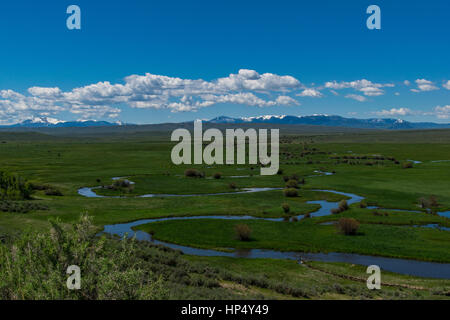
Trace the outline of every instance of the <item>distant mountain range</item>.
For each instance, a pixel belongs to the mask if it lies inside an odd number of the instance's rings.
[[[376,118],[366,119],[346,118],[339,116],[329,115],[293,116],[284,115],[280,116],[276,115],[265,115],[265,116],[233,118],[222,116],[212,119],[208,122],[215,123],[228,123],[232,124],[243,123],[261,123],[303,125],[315,125],[353,128],[370,129],[431,129],[450,128],[450,124],[440,124],[428,122],[410,122],[399,119],[392,119]]]
[[[217,117],[213,119],[204,121],[214,124],[237,124],[241,123],[254,124],[262,123],[269,124],[309,125],[340,127],[367,129],[388,129],[392,130],[411,129],[435,129],[450,128],[450,124],[441,124],[429,122],[410,122],[399,119],[393,119],[375,118],[367,119],[345,118],[340,116],[330,115],[294,116],[284,115],[266,115],[264,116],[235,118],[223,116]],[[124,125],[120,122],[94,121],[93,120],[83,121],[61,121],[56,119],[44,117],[40,117],[24,121],[17,124],[5,126],[0,126],[4,128],[53,128],[64,127],[68,128],[73,127],[94,127],[117,126]]]
[[[5,126],[0,126],[4,128],[32,128],[55,127],[89,127],[110,126],[114,126],[121,125],[121,123],[113,123],[105,121],[95,121],[91,120],[83,121],[61,121],[56,119],[44,117],[38,117],[40,118],[35,118],[23,121],[23,122],[11,125]]]

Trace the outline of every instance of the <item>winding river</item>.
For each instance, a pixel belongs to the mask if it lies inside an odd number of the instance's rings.
[[[281,251],[260,249],[236,250],[228,252],[184,246],[152,239],[151,235],[139,230],[134,232],[133,228],[145,224],[163,221],[180,220],[207,219],[240,220],[263,220],[281,222],[284,218],[261,218],[250,216],[211,216],[175,217],[144,219],[132,222],[108,225],[104,226],[103,233],[122,237],[126,236],[130,238],[134,237],[138,240],[147,241],[181,251],[185,254],[201,256],[216,256],[240,258],[260,258],[287,259],[299,261],[306,260],[328,262],[339,262],[369,266],[370,265],[378,265],[382,269],[387,271],[415,276],[450,279],[450,264],[374,256],[338,252],[322,253],[287,252]],[[191,194],[187,195],[165,194],[149,194],[138,196],[143,198],[150,197],[183,197],[204,196],[225,195],[278,190],[282,188],[246,188],[236,192],[207,194]],[[338,202],[330,202],[323,200],[314,200],[306,203],[320,205],[319,209],[310,215],[316,217],[330,215],[330,209],[338,207]],[[328,192],[349,197],[348,205],[362,201],[364,197],[349,193],[340,192],[333,190],[314,190],[315,191]],[[93,190],[101,187],[83,188],[77,190],[79,194],[86,197],[105,198],[106,196],[97,195]],[[439,213],[440,215],[450,217],[450,211]],[[437,225],[428,225],[425,227],[440,227]],[[321,173],[327,175],[332,173]],[[303,214],[297,217],[302,218]]]

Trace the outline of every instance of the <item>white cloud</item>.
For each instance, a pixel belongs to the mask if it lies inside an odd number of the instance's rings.
[[[417,89],[411,89],[411,91],[416,92],[420,92],[437,90],[440,89],[436,86],[435,86],[433,82],[425,79],[418,79],[414,81],[417,85]]]
[[[339,93],[338,92],[334,90],[330,90],[331,93],[336,96],[339,96]]]
[[[443,84],[443,87],[448,90],[450,90],[450,80],[449,80]]]
[[[383,84],[379,83],[374,83],[365,79],[357,80],[349,82],[340,82],[334,81],[325,83],[325,88],[336,90],[349,89],[353,89],[363,93],[364,95],[369,96],[379,96],[384,94],[384,90],[381,88],[388,87],[394,87],[394,84],[387,83]]]
[[[364,96],[353,94],[349,94],[345,96],[345,98],[349,98],[360,102],[363,102],[367,100]]]
[[[406,108],[391,108],[393,109],[373,112],[373,114],[375,114],[379,116],[404,116],[413,114],[413,113],[410,109]]]
[[[28,89],[28,91],[29,93],[34,96],[46,98],[50,98],[54,97],[59,96],[61,95],[61,91],[59,88],[55,87],[56,88],[36,87],[32,87]]]
[[[449,119],[450,117],[450,105],[445,105],[447,106],[438,106],[434,108],[434,113],[436,116],[437,117],[441,119]]]
[[[220,103],[229,103],[263,107],[283,105],[299,105],[299,102],[286,94],[302,88],[300,81],[289,75],[282,76],[270,73],[260,74],[253,70],[242,69],[236,74],[231,74],[227,77],[219,78],[211,81],[186,79],[151,74],[139,75],[131,75],[125,78],[123,84],[112,84],[108,81],[91,84],[65,92],[57,87],[32,87],[28,89],[28,95],[24,95],[11,90],[0,90],[0,119],[11,122],[18,121],[45,113],[51,115],[64,111],[79,115],[81,119],[109,117],[117,117],[121,111],[121,106],[128,106],[132,108],[142,108],[169,109],[174,112],[183,111],[193,111]],[[267,96],[275,96],[269,100]]]
[[[409,80],[405,80],[403,83],[405,84],[403,85],[410,86],[411,82]]]
[[[322,97],[322,93],[319,91],[315,89],[309,88],[311,89],[305,89],[300,93],[295,95],[305,97]]]

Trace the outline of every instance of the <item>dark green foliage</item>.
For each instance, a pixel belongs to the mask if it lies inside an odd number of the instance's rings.
[[[30,212],[31,211],[48,210],[49,208],[45,205],[34,202],[17,201],[3,200],[1,201],[0,202],[0,211],[5,212],[26,213]]]
[[[199,171],[200,170],[194,169],[187,169],[186,171],[185,169],[184,175],[187,177],[202,178],[204,177],[204,173]]]
[[[338,214],[342,212],[339,208],[334,208],[330,210],[332,214]]]
[[[290,211],[290,207],[288,203],[284,203],[282,204],[282,208],[284,212],[285,213],[289,213]]]
[[[218,172],[214,174],[213,177],[215,179],[220,179],[222,176],[222,174]]]
[[[20,177],[14,174],[9,173],[4,171],[0,171],[0,199],[13,200],[21,200],[30,199],[32,191],[32,185]]]
[[[339,203],[339,208],[341,211],[341,212],[343,211],[348,210],[349,207],[347,201],[345,200],[341,200]]]
[[[405,162],[402,164],[402,168],[404,169],[413,168],[413,163],[411,162]]]
[[[433,195],[431,195],[431,196],[427,198],[423,197],[419,198],[419,204],[421,208],[433,209],[438,207],[439,205],[437,198]]]
[[[119,191],[125,193],[129,193],[133,191],[134,189],[134,184],[132,184],[129,180],[125,179],[118,179],[114,181],[112,185],[105,187],[108,189],[114,190],[115,191]]]
[[[298,195],[298,190],[295,188],[287,188],[283,190],[285,196],[288,197],[297,197]]]
[[[52,188],[45,190],[45,195],[52,196],[63,196],[62,192],[58,189]]]
[[[29,231],[24,233],[18,238],[7,238],[0,240],[0,300],[35,299],[50,299],[54,300],[79,299],[87,300],[100,299],[226,299],[238,298],[229,291],[221,288],[219,271],[206,265],[185,260],[180,252],[146,242],[140,242],[130,239],[116,240],[98,237],[89,217],[83,215],[79,222],[66,230],[59,222],[52,222],[52,227],[50,232],[40,234]],[[68,290],[66,284],[68,276],[65,271],[69,265],[78,265],[81,270],[81,290]]]
[[[293,179],[289,180],[288,180],[286,184],[286,188],[298,188],[298,181]]]
[[[338,214],[347,210],[348,210],[349,207],[347,201],[345,200],[341,200],[339,203],[338,208],[335,208],[331,209],[331,213],[334,214]]]

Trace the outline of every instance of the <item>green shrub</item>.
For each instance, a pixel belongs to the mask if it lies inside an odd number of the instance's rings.
[[[36,202],[30,201],[31,202],[25,201],[17,201],[3,200],[1,201],[0,202],[0,211],[4,212],[23,213],[27,213],[31,211],[35,211],[48,210],[48,206]]]
[[[341,200],[339,203],[339,208],[341,211],[342,212],[349,209],[349,208],[348,204],[346,200]]]
[[[365,201],[361,201],[359,205],[360,208],[367,208],[367,203]]]
[[[214,179],[220,179],[222,176],[222,174],[220,173],[215,173],[213,176]]]
[[[286,188],[298,188],[298,181],[296,180],[291,179],[289,180],[288,180],[286,184]]]
[[[124,179],[118,179],[114,181],[112,185],[105,187],[108,189],[110,189],[115,191],[119,191],[125,193],[129,193],[133,191],[134,189],[134,184],[129,181],[130,180]]]
[[[356,235],[359,228],[359,224],[360,225],[358,221],[352,218],[341,218],[336,225],[340,233],[342,233],[346,235]]]
[[[343,211],[339,208],[334,208],[329,211],[333,214],[338,214],[342,212]]]
[[[297,197],[298,195],[298,190],[294,188],[287,188],[283,190],[285,197]]]
[[[45,195],[52,196],[63,196],[62,192],[60,190],[53,188],[45,190]]]
[[[30,199],[33,189],[32,184],[26,181],[17,175],[9,173],[4,171],[0,171],[0,199],[7,200],[21,200]]]
[[[282,208],[284,212],[285,213],[289,213],[290,211],[290,207],[288,203],[284,203],[282,204]]]
[[[100,299],[161,299],[168,298],[168,292],[161,277],[156,277],[152,271],[148,270],[135,241],[129,240],[122,241],[116,246],[96,235],[95,229],[90,218],[86,216],[82,216],[78,224],[74,225],[69,229],[63,228],[59,222],[51,221],[51,231],[43,234],[30,231],[21,234],[19,238],[0,245],[0,300],[12,300],[49,299],[56,300],[79,299],[89,300]],[[68,290],[66,286],[68,276],[65,271],[71,265],[77,265],[81,270],[81,290]]]
[[[402,168],[404,169],[413,168],[413,162],[406,162],[402,163]]]
[[[232,189],[236,189],[237,187],[236,183],[232,182],[234,183],[229,183],[229,187]]]
[[[423,197],[419,198],[419,204],[421,208],[426,208],[430,209],[435,208],[439,206],[438,200],[437,200],[436,196],[432,195],[431,196],[427,198]]]
[[[202,177],[202,173],[199,170],[195,169],[187,169],[186,171],[185,169],[184,175],[187,177],[191,177],[198,178]]]
[[[249,226],[246,224],[240,224],[235,226],[235,231],[237,239],[241,241],[249,241],[250,239],[251,234],[251,230]]]

